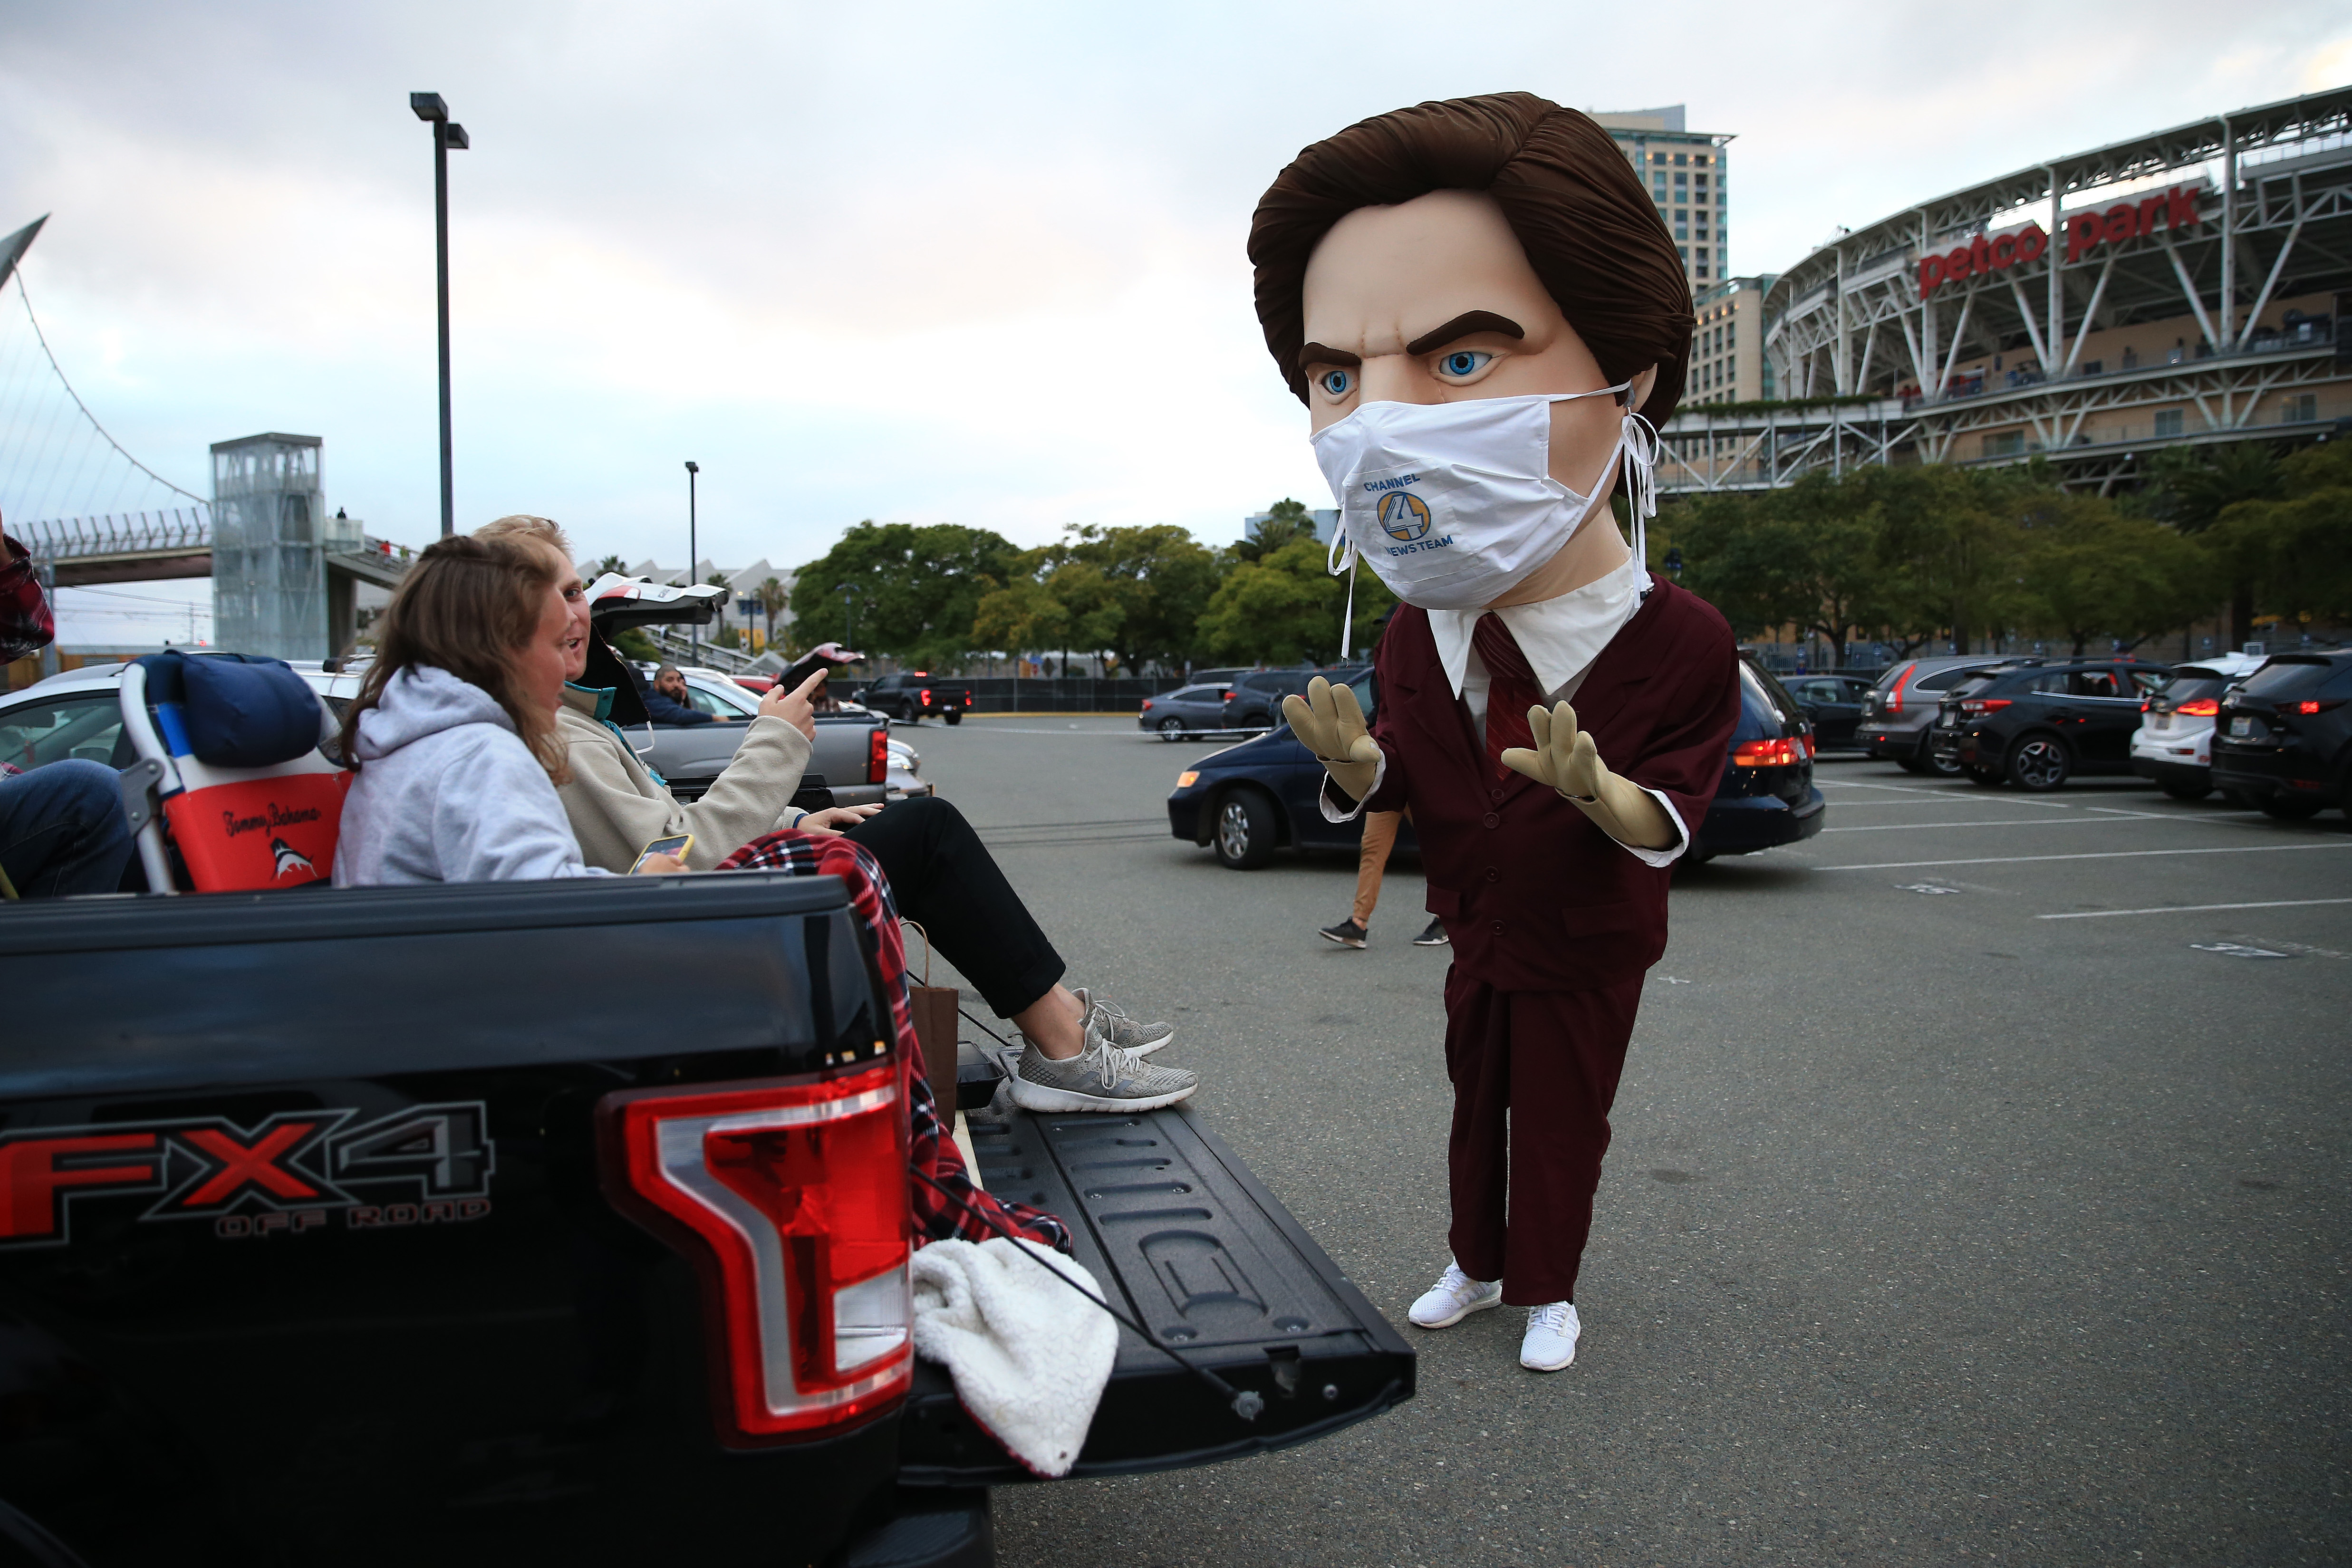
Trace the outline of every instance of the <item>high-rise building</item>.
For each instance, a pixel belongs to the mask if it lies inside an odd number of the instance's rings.
[[[1609,130],[1650,193],[1681,254],[1686,276],[1696,288],[1700,285],[1728,278],[1727,145],[1731,135],[1687,131],[1685,105],[1615,112],[1591,111],[1592,120]]]
[[[1696,325],[1681,405],[1761,402],[1777,397],[1774,371],[1764,353],[1764,298],[1777,274],[1727,278],[1694,288]]]

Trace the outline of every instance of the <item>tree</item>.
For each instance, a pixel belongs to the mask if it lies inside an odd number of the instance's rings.
[[[974,646],[1004,650],[1017,657],[1024,651],[1064,647],[1068,629],[1068,612],[1055,594],[1033,575],[1014,575],[1005,585],[990,590],[978,602],[971,636]]]
[[[625,564],[621,557],[615,554],[609,554],[597,563],[596,575],[625,575]]]
[[[780,579],[772,575],[762,580],[755,594],[764,614],[766,641],[772,648],[775,641],[775,618],[788,605],[790,595]]]
[[[804,646],[844,635],[844,586],[854,588],[860,640],[870,650],[894,653],[922,664],[952,664],[971,650],[976,612],[982,596],[1021,574],[1022,552],[994,532],[955,525],[875,524],[868,519],[855,526],[822,558],[800,569],[791,634]]]
[[[1171,525],[1108,528],[1071,525],[1046,582],[1073,615],[1073,644],[1111,650],[1122,669],[1133,670],[1152,660],[1180,664],[1194,646],[1199,622],[1221,575],[1215,557],[1182,528]]]
[[[2334,442],[2299,451],[2278,465],[2280,498],[2239,500],[2224,507],[2205,538],[2233,580],[2246,584],[2252,602],[2267,612],[2299,622],[2315,621],[2340,626],[2352,622],[2352,446]]]
[[[2029,538],[2021,562],[2030,620],[2070,643],[2073,654],[2084,655],[2095,637],[2109,637],[2129,647],[2190,620],[2198,612],[2208,553],[2170,527],[2126,514],[2104,497],[2053,491],[2038,498],[2025,523]]]
[[[1232,566],[1197,622],[1201,641],[1213,657],[1258,660],[1281,664],[1324,659],[1337,652],[1344,583],[1328,574],[1326,547],[1309,537],[1292,540],[1254,560],[1241,559]],[[1358,590],[1359,619],[1366,599],[1361,584],[1372,575],[1368,570],[1360,575]]]
[[[1255,563],[1300,538],[1312,538],[1315,527],[1306,504],[1287,497],[1270,507],[1268,518],[1259,525],[1255,533],[1232,546],[1232,554],[1239,560]]]
[[[2220,521],[2225,511],[2241,503],[2279,500],[2286,495],[2284,476],[2276,452],[2265,443],[2240,443],[2214,449],[2169,448],[2153,454],[2148,466],[2149,483],[2141,503],[2148,515],[2192,536],[2203,534]],[[2224,573],[2219,583],[2228,593],[2231,635],[2241,644],[2253,634],[2255,563],[2242,559],[2234,546],[2222,548],[2214,559]]]

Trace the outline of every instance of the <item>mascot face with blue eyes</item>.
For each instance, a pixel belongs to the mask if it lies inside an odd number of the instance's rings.
[[[1317,144],[1282,174],[1258,208],[1251,241],[1260,319],[1277,365],[1307,408],[1315,450],[1344,517],[1339,562],[1351,551],[1410,603],[1456,610],[1547,598],[1622,564],[1626,549],[1615,528],[1583,526],[1610,515],[1605,497],[1623,481],[1638,523],[1646,505],[1651,420],[1663,419],[1677,397],[1693,321],[1680,256],[1636,177],[1607,132],[1585,117],[1519,93],[1402,110]]]

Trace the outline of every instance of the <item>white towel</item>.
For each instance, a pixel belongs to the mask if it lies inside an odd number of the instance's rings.
[[[1048,1479],[1065,1476],[1078,1456],[1114,1361],[1118,1329],[1106,1311],[1045,1272],[1055,1269],[1100,1300],[1101,1291],[1085,1267],[1041,1244],[995,1237],[980,1243],[941,1239],[915,1252],[912,1267],[917,1353],[949,1368],[961,1404],[1025,1469]]]

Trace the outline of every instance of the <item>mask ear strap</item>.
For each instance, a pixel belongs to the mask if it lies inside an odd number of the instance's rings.
[[[1633,527],[1633,552],[1639,569],[1647,571],[1646,539],[1646,520],[1656,514],[1655,465],[1658,454],[1658,434],[1654,425],[1641,413],[1628,410],[1621,423],[1621,441],[1623,456],[1622,469]]]
[[[1327,574],[1337,577],[1344,567],[1351,572],[1357,553],[1352,535],[1348,529],[1344,518],[1335,521],[1333,540],[1327,549]]]
[[[1347,593],[1343,617],[1339,661],[1342,665],[1349,660],[1351,643],[1352,622],[1352,599],[1356,575],[1356,559],[1352,549],[1349,554]]]

